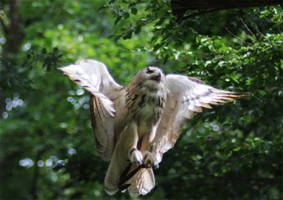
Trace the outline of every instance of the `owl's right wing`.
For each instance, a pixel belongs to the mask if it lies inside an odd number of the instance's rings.
[[[183,75],[172,74],[168,74],[166,78],[168,90],[167,100],[165,106],[161,119],[156,129],[156,135],[153,141],[153,151],[155,154],[155,165],[161,162],[163,154],[173,147],[181,133],[183,124],[189,119],[192,118],[195,112],[202,112],[202,107],[207,108],[211,108],[210,104],[211,105],[217,105],[220,103],[224,103],[235,100],[237,98],[248,96],[248,93],[237,93],[218,89],[206,84],[199,80],[194,78]]]
[[[106,66],[102,63],[95,60],[88,59],[86,60],[80,60],[73,64],[63,67],[59,68],[59,70],[63,71],[65,75],[69,76],[70,79],[75,81],[79,85],[87,90],[91,93],[91,104],[90,108],[91,112],[92,124],[94,131],[96,139],[96,150],[104,160],[110,160],[115,146],[114,141],[114,127],[116,111],[119,104],[119,99],[124,92],[124,88],[116,82],[112,77],[108,71]]]

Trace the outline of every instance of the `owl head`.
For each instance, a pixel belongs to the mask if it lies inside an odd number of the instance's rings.
[[[165,87],[165,77],[161,69],[157,67],[151,66],[149,66],[137,72],[135,76],[133,78],[130,83],[130,85],[137,87],[142,90],[146,92],[147,91],[152,92],[156,92]]]

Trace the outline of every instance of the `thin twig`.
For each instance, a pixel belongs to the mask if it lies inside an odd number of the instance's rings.
[[[9,33],[8,32],[8,27],[7,23],[4,22],[7,21],[7,17],[3,10],[0,10],[0,23],[2,27],[5,34]]]
[[[216,8],[218,9],[211,9],[203,11],[200,11],[197,13],[185,16],[184,16],[178,20],[180,21],[187,20],[185,19],[191,18],[205,14],[212,12],[214,12],[219,10],[221,9]]]
[[[255,37],[255,34],[251,31],[247,25],[240,16],[240,19],[241,23],[242,23],[249,33]]]

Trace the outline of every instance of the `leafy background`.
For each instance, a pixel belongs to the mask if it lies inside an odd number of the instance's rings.
[[[144,1],[60,0],[2,0],[0,4],[0,115],[0,199],[120,199],[129,199],[128,194],[118,194],[113,197],[107,196],[103,190],[103,180],[108,164],[101,160],[95,150],[95,144],[91,128],[88,107],[89,95],[61,74],[56,68],[71,63],[81,58],[93,58],[106,63],[115,79],[125,85],[138,70],[149,65],[158,65],[167,73],[180,73],[199,78],[207,83],[219,88],[237,91],[248,91],[252,95],[238,102],[216,107],[198,114],[185,125],[182,135],[174,149],[165,154],[164,159],[156,173],[157,187],[147,196],[136,199],[283,199],[283,160],[282,73],[283,69],[282,26],[282,8],[278,6],[258,8],[224,10],[197,16],[180,21],[172,11],[170,0]]]

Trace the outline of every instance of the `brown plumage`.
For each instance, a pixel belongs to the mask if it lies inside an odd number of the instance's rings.
[[[60,68],[63,72],[78,84],[90,92],[92,96],[91,101],[91,111],[92,123],[96,140],[96,149],[103,159],[110,162],[106,175],[104,183],[106,192],[111,195],[120,190],[124,191],[128,190],[131,196],[145,195],[153,189],[155,185],[155,181],[152,166],[158,166],[162,159],[164,153],[173,147],[180,134],[183,123],[188,119],[192,117],[194,112],[202,112],[202,107],[211,109],[211,104],[225,103],[240,97],[245,96],[237,93],[217,89],[205,84],[200,80],[182,75],[172,74],[164,75],[161,69],[151,66],[141,70],[135,75],[127,86],[123,87],[116,83],[109,73],[106,67],[103,63],[93,60],[80,60],[75,64]]]

